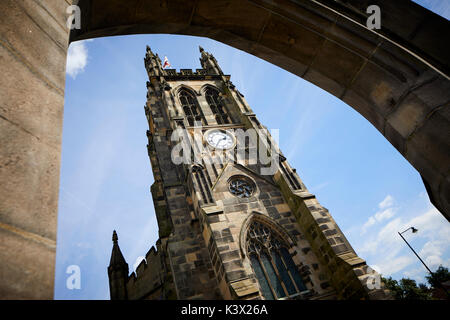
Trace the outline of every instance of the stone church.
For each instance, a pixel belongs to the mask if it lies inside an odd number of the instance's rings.
[[[389,294],[380,282],[380,275],[367,266],[366,262],[357,255],[329,213],[308,190],[297,173],[280,151],[274,138],[258,120],[243,96],[223,72],[214,56],[200,48],[201,69],[164,69],[160,58],[148,46],[144,60],[148,76],[145,114],[148,121],[148,152],[155,181],[151,187],[159,231],[159,238],[155,246],[151,248],[135,271],[129,274],[129,267],[120,250],[117,233],[113,231],[113,246],[108,273],[111,299],[389,299]],[[181,145],[181,152],[174,152]]]

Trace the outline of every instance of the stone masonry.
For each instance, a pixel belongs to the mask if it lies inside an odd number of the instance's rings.
[[[389,294],[382,287],[376,287],[374,280],[378,277],[355,252],[329,213],[307,189],[268,133],[265,140],[252,135],[245,139],[235,139],[229,150],[246,150],[243,161],[217,160],[224,152],[218,148],[211,148],[206,141],[209,133],[252,129],[259,130],[266,129],[259,121],[242,95],[223,72],[213,55],[200,48],[202,69],[190,70],[163,69],[160,58],[147,47],[145,66],[149,76],[145,114],[149,123],[148,138],[148,151],[155,181],[151,188],[159,230],[157,249],[152,247],[136,271],[128,275],[128,266],[119,249],[117,233],[113,235],[113,249],[108,272],[112,299],[265,299],[269,297],[288,299],[389,299]],[[271,239],[279,239],[286,249],[283,264],[274,256],[256,263],[249,248],[250,228],[263,225]],[[201,150],[194,162],[175,164],[171,153],[182,137],[191,150]],[[279,155],[274,175],[261,174],[264,164],[254,156],[256,147],[271,155]],[[243,197],[233,194],[230,185],[233,180],[247,181],[252,192]],[[295,286],[296,293],[287,289],[294,278],[302,280]],[[185,135],[177,140],[172,138],[175,130]],[[217,100],[210,98],[216,93]]]

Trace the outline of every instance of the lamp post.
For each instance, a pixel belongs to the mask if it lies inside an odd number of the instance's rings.
[[[411,246],[402,235],[402,234],[411,229],[413,234],[414,232],[415,234],[419,230],[413,227],[410,227],[402,232],[398,232],[398,233],[408,246],[422,263],[428,271],[433,279],[435,279],[441,289],[443,289],[445,293],[446,293],[448,298],[450,298],[450,294],[449,293],[442,285],[435,276],[434,274],[428,267],[425,263]]]

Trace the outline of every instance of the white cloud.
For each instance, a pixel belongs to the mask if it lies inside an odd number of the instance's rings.
[[[78,74],[84,71],[88,61],[88,50],[86,46],[86,41],[79,41],[71,43],[68,52],[66,68],[66,73],[74,79],[75,79]]]
[[[396,243],[400,243],[400,239],[398,236],[398,231],[403,228],[402,227],[402,222],[400,217],[389,222],[379,231],[378,236],[378,240],[382,243],[387,245],[391,245]]]
[[[366,233],[367,229],[376,223],[376,219],[372,216],[370,217],[369,217],[368,221],[362,226],[361,235]]]
[[[366,233],[368,228],[369,228],[379,222],[390,219],[391,218],[395,215],[396,211],[397,210],[393,207],[392,207],[394,203],[394,199],[391,195],[387,195],[378,205],[378,206],[381,210],[376,212],[373,216],[370,216],[366,223],[362,226],[361,231],[361,235]]]
[[[375,254],[385,250],[389,247],[387,254],[391,256],[395,255],[400,250],[401,246],[401,240],[398,236],[397,232],[401,227],[401,218],[396,218],[398,219],[393,220],[388,223],[380,230],[376,233],[371,233],[366,242],[364,242],[359,251],[365,254]]]
[[[425,244],[420,251],[419,254],[425,262],[431,269],[435,269],[439,267],[439,265],[444,264],[444,260],[442,258],[445,252],[448,242],[440,240],[434,240],[426,243]]]
[[[395,214],[389,208],[381,210],[371,217],[369,219],[363,227],[367,228],[375,224],[380,221],[385,221],[384,224],[380,224],[370,233],[365,236],[365,240],[356,251],[361,253],[361,257],[367,259],[369,265],[373,264],[379,267],[381,274],[386,277],[391,276],[398,272],[402,272],[401,277],[409,277],[419,282],[425,282],[424,277],[427,273],[425,269],[399,236],[398,233],[407,229],[412,226],[420,231],[414,235],[410,232],[404,235],[407,240],[415,249],[431,270],[435,270],[441,264],[448,267],[450,260],[448,257],[449,250],[450,230],[450,226],[442,215],[436,208],[429,204],[425,210],[413,215],[405,213],[400,217],[387,221]],[[394,200],[387,197],[379,204],[380,209],[383,202],[393,204]],[[401,207],[395,210],[401,211]]]
[[[393,208],[387,208],[386,210],[380,211],[375,214],[375,218],[377,221],[381,221],[386,220],[394,216],[395,214],[395,209]]]
[[[412,226],[416,227],[419,231],[419,234],[425,236],[429,237],[431,239],[445,239],[448,244],[450,237],[450,226],[440,212],[433,206],[432,206],[423,214],[415,217],[412,219],[407,227]]]
[[[443,241],[429,241],[431,242],[427,242],[423,247],[420,252],[420,255],[425,256],[439,255],[438,256],[442,255],[444,247],[441,245],[445,244],[441,242]]]
[[[392,206],[394,202],[394,198],[390,195],[387,195],[383,201],[378,204],[379,208],[382,209]]]
[[[412,256],[408,256],[404,255],[405,256],[394,257],[396,258],[386,260],[379,264],[379,270],[383,275],[387,275],[395,273],[402,270],[414,262],[414,260]]]
[[[425,267],[421,266],[420,267],[407,270],[403,272],[402,276],[405,277],[415,280],[420,283],[421,282],[423,282],[423,280],[421,276],[423,275],[424,268]]]

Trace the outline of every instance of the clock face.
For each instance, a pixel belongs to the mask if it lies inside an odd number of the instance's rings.
[[[206,139],[208,143],[208,144],[215,148],[220,149],[227,149],[231,148],[234,144],[234,140],[232,134],[224,131],[218,130],[217,130],[209,132]]]
[[[230,181],[229,185],[229,189],[232,194],[240,198],[246,198],[250,197],[253,193],[254,192],[254,188],[253,184],[245,179],[239,178],[237,178]]]

